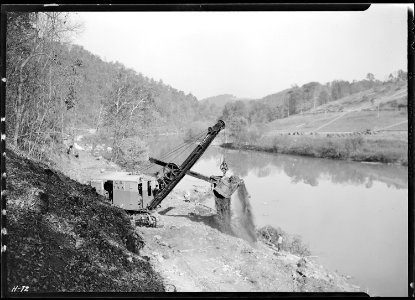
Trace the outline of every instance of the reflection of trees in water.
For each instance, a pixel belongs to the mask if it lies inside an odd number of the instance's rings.
[[[212,146],[210,146],[202,156],[203,159],[212,159],[218,157],[218,165],[219,163],[219,157],[224,154],[229,167],[236,176],[246,177],[251,170],[259,177],[266,177],[272,175],[273,172],[280,170],[287,174],[294,183],[303,182],[312,186],[317,186],[321,177],[329,178],[334,183],[349,183],[359,185],[365,185],[368,189],[373,185],[373,181],[380,181],[386,183],[388,187],[403,188],[407,188],[407,168],[400,166],[395,166],[380,164],[368,164],[353,162],[285,155],[280,155],[249,151],[230,150]],[[150,155],[157,158],[170,151],[184,142],[180,136],[167,136],[149,140],[150,149],[151,149]],[[194,144],[172,162],[182,163],[185,159],[196,146],[196,144]]]
[[[253,169],[257,170],[263,174],[264,174],[268,171],[265,171],[266,168],[270,163],[269,159],[262,159],[258,155],[259,153],[243,151],[228,151],[226,154],[226,158],[229,167],[236,176],[243,177],[247,176],[249,171]]]
[[[257,176],[261,177],[268,176],[272,171],[272,166],[285,172],[295,183],[299,182],[303,182],[312,186],[317,186],[320,177],[327,177],[334,183],[348,183],[360,185],[365,185],[368,189],[373,185],[373,181],[380,181],[386,183],[388,187],[393,186],[397,188],[407,188],[407,169],[400,166],[394,166],[379,164],[367,164],[355,162],[349,162],[296,156],[282,155],[275,155],[256,152],[228,151],[227,156],[230,167],[235,174],[242,177],[247,175],[250,170],[254,170]]]
[[[267,166],[268,167],[258,169],[256,170],[256,174],[259,178],[266,177],[270,176],[271,172],[271,168]]]

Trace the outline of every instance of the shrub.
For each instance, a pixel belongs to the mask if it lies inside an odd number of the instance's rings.
[[[128,138],[123,140],[119,147],[119,155],[117,159],[116,163],[125,168],[129,171],[137,171],[143,163],[148,160],[148,148],[147,144],[139,139],[140,138],[134,137],[136,138]]]
[[[267,225],[257,230],[257,235],[259,239],[263,241],[268,242],[276,246],[277,246],[277,242],[279,235],[283,235],[282,249],[291,253],[296,254],[302,256],[307,256],[311,255],[311,253],[307,246],[302,241],[301,237],[298,235],[293,236],[285,232],[280,228],[275,228],[269,225]]]

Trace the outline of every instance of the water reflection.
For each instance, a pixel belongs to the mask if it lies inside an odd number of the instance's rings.
[[[254,152],[245,152],[232,150],[227,152],[227,158],[235,173],[242,177],[246,176],[251,169],[255,169],[260,178],[263,174],[270,174],[271,170],[269,166],[277,167],[276,169],[282,170],[291,178],[293,183],[303,182],[314,186],[318,186],[319,178],[328,177],[334,183],[365,185],[369,188],[373,185],[373,181],[380,181],[386,183],[388,187],[392,186],[396,188],[407,188],[407,168],[400,166],[391,166],[380,164],[368,164],[357,162],[338,161],[332,160],[303,157],[286,155],[272,155]],[[210,155],[215,155],[212,150]]]
[[[341,161],[285,155],[271,155],[266,153],[231,150],[227,150],[214,146],[210,146],[202,157],[205,160],[210,160],[217,159],[217,165],[219,168],[221,156],[225,156],[233,174],[245,178],[252,169],[258,177],[265,177],[269,176],[274,172],[281,170],[290,177],[293,183],[301,182],[317,187],[321,178],[329,178],[333,183],[344,184],[364,185],[368,188],[372,187],[374,181],[380,181],[385,183],[389,187],[394,187],[400,189],[406,189],[408,186],[407,168],[400,166],[380,164],[370,164],[358,162]],[[149,140],[151,155],[155,157],[161,157],[182,143],[184,142],[180,136],[170,136],[166,137]],[[192,145],[186,149],[184,148],[172,155],[172,162],[179,164],[189,155],[196,145]],[[181,150],[186,150],[178,156]]]

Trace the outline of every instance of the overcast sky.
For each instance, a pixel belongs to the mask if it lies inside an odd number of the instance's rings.
[[[76,18],[84,22],[84,31],[73,41],[107,61],[118,61],[144,75],[159,80],[187,93],[191,92],[199,99],[220,94],[233,94],[238,97],[260,98],[287,88],[294,84],[301,85],[311,81],[325,83],[336,79],[353,80],[363,79],[369,71],[382,81],[387,75],[399,69],[407,70],[407,6],[391,5],[372,5],[367,11],[361,12],[100,12],[78,13]]]

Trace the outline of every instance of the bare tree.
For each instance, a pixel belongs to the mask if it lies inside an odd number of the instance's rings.
[[[46,136],[41,137],[41,133],[46,126],[50,130],[56,130],[55,115],[60,108],[56,96],[58,87],[57,82],[63,78],[57,76],[61,69],[66,68],[58,54],[58,49],[67,41],[69,36],[82,28],[81,24],[74,24],[70,21],[68,13],[58,12],[37,12],[35,13],[8,13],[8,24],[6,52],[8,85],[7,103],[10,103],[7,111],[12,123],[9,133],[12,138],[12,143],[16,148],[21,137],[30,142],[31,145],[44,143]]]

